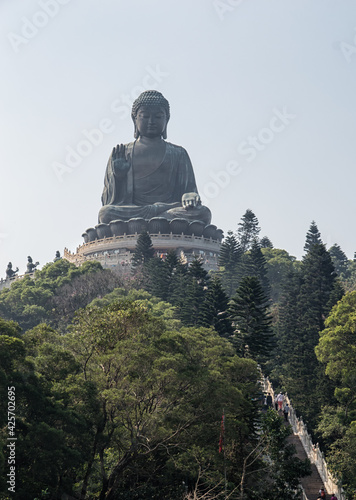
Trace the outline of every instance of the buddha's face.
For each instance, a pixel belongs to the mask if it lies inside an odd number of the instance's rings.
[[[162,136],[166,126],[167,122],[166,112],[163,107],[159,106],[141,106],[138,110],[137,115],[135,119],[136,127],[138,131],[140,136],[151,138],[160,137]]]

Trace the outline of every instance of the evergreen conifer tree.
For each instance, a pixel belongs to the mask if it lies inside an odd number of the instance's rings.
[[[200,325],[201,308],[205,298],[208,281],[208,273],[203,267],[202,262],[200,258],[194,258],[194,259],[189,266],[186,274],[183,278],[184,282],[184,288],[181,287],[181,292],[183,296],[181,294],[181,303],[178,309],[178,316],[185,326],[196,326]]]
[[[340,246],[335,243],[329,250],[330,255],[336,271],[339,276],[341,275],[345,278],[346,278],[350,275],[348,268],[349,263],[346,255],[343,251]]]
[[[295,407],[302,413],[305,420],[315,425],[322,406],[328,404],[333,397],[333,387],[329,379],[325,377],[323,368],[317,360],[314,350],[319,340],[319,333],[324,327],[324,321],[332,307],[341,298],[342,292],[331,258],[325,247],[322,243],[313,243],[303,259],[299,273],[295,273],[286,283],[280,309],[280,318],[278,322],[278,351],[280,367],[275,371],[280,373],[280,379],[285,388],[293,399]]]
[[[151,238],[148,232],[142,232],[138,237],[134,253],[132,259],[132,267],[134,270],[138,267],[146,263],[153,258],[154,254],[154,250]]]
[[[254,276],[258,278],[265,294],[268,299],[270,295],[270,285],[269,280],[267,275],[268,273],[267,269],[266,260],[261,250],[259,242],[255,239],[252,243],[251,248],[249,252],[246,256],[244,274],[248,276]]]
[[[228,231],[227,236],[222,243],[221,246],[218,260],[218,264],[220,268],[219,275],[223,286],[228,296],[231,297],[235,292],[238,284],[237,267],[241,259],[243,252],[236,238],[231,231]]]
[[[309,229],[306,235],[306,241],[304,247],[304,251],[308,253],[315,244],[321,244],[322,242],[320,233],[316,224],[315,221],[312,221]]]
[[[261,238],[260,243],[260,247],[263,248],[273,248],[273,245],[270,239],[266,236],[265,236]]]
[[[228,309],[229,305],[229,300],[227,295],[224,290],[218,277],[215,277],[209,282],[204,301],[201,308],[200,318],[199,321],[200,325],[206,327],[213,326],[220,336],[228,338],[232,335],[233,331]]]
[[[255,214],[248,208],[245,213],[241,219],[241,221],[238,225],[238,237],[241,248],[243,252],[246,252],[250,247],[254,239],[258,239],[260,228],[258,225],[258,220]]]
[[[268,311],[268,300],[264,293],[259,279],[254,276],[246,276],[242,280],[235,294],[231,300],[229,311],[232,320],[235,327],[235,334],[237,350],[244,356],[251,357],[264,366],[266,362],[271,355],[274,347],[274,335],[271,327],[272,319]]]

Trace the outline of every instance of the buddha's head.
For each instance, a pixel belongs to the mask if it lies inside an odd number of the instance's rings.
[[[148,137],[155,137],[160,136],[166,139],[167,137],[167,126],[170,116],[170,110],[168,102],[160,92],[153,90],[149,90],[140,94],[140,96],[134,101],[131,114],[135,127],[134,135],[137,139],[140,135],[144,135]]]

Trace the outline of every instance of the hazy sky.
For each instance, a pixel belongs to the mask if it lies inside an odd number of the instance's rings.
[[[4,0],[0,2],[1,64],[0,163],[1,167],[0,276],[4,276],[9,260],[24,273],[28,254],[43,265],[66,247],[73,251],[81,244],[83,231],[97,223],[106,162],[114,145],[133,141],[133,126],[130,116],[131,103],[143,89],[160,90],[171,103],[171,119],[168,126],[168,141],[185,147],[191,157],[200,195],[213,214],[212,222],[225,231],[234,230],[247,207],[254,211],[262,226],[261,236],[268,235],[276,248],[283,248],[298,258],[302,256],[306,232],[312,220],[316,221],[327,247],[337,242],[351,259],[356,248],[355,218],[356,96],[356,2],[351,0],[87,0]]]

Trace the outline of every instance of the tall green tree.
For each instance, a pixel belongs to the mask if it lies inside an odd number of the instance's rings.
[[[203,267],[202,260],[197,256],[190,264],[187,272],[183,279],[184,279],[185,285],[183,292],[183,296],[181,296],[181,303],[177,304],[173,301],[173,305],[177,305],[178,315],[179,319],[187,326],[199,326],[200,324],[201,311],[206,295],[209,280],[208,273]]]
[[[315,244],[322,244],[322,241],[320,233],[316,224],[315,221],[312,221],[309,229],[306,236],[306,241],[304,247],[304,251],[308,253]]]
[[[243,271],[245,275],[250,276],[256,276],[259,280],[265,295],[269,298],[270,294],[270,283],[268,277],[268,273],[267,269],[266,260],[260,246],[259,242],[255,239],[252,243],[250,250],[246,256],[245,263],[245,268]]]
[[[228,296],[231,297],[235,293],[238,283],[237,267],[241,260],[243,252],[235,236],[232,231],[228,231],[227,235],[221,245],[218,259],[219,271],[219,275],[221,279],[221,282]]]
[[[151,238],[147,231],[145,231],[138,236],[135,248],[132,259],[132,266],[134,270],[141,266],[145,264],[154,257],[154,250]]]
[[[272,319],[268,311],[268,300],[257,277],[248,276],[243,278],[237,290],[230,303],[230,314],[235,330],[236,345],[239,353],[246,357],[251,357],[263,366],[271,355],[274,347],[274,334],[271,327]]]
[[[328,462],[335,476],[343,480],[344,487],[350,495],[356,487],[356,366],[356,291],[346,294],[332,310],[325,322],[325,328],[320,334],[320,340],[315,349],[319,361],[323,363],[327,376],[335,382],[335,396],[337,403],[333,406],[329,403],[323,410],[324,416],[319,425],[318,430],[328,442],[327,456]]]
[[[269,248],[273,249],[274,248],[272,243],[270,239],[266,236],[265,236],[260,239],[260,247],[263,248]]]
[[[130,491],[130,498],[152,498],[156,497],[178,499],[182,497],[181,482],[188,479],[188,485],[195,483],[199,472],[192,466],[197,448],[214,466],[214,472],[209,479],[210,484],[220,484],[219,489],[223,491],[223,463],[217,447],[222,407],[231,419],[231,431],[239,441],[237,429],[244,441],[253,430],[255,410],[251,395],[255,394],[258,376],[255,364],[250,360],[238,359],[230,343],[208,329],[183,329],[179,331],[166,329],[163,320],[152,317],[142,303],[122,301],[99,309],[84,310],[78,316],[67,342],[81,368],[78,380],[96,385],[98,410],[92,421],[91,457],[80,476],[81,498],[124,499]],[[79,391],[71,404],[82,405]]]
[[[259,223],[257,218],[251,209],[247,209],[245,213],[241,219],[241,221],[238,225],[238,229],[237,233],[239,242],[243,252],[246,252],[251,246],[253,240],[258,239],[260,228],[258,225]]]
[[[283,287],[289,275],[299,264],[296,260],[296,258],[290,255],[286,250],[271,248],[262,248],[262,252],[266,262],[267,275],[270,285],[270,295],[272,303],[279,303],[281,296]]]
[[[218,277],[215,277],[209,282],[204,301],[201,308],[199,322],[202,326],[207,327],[212,326],[221,337],[230,338],[233,333],[233,329],[230,317],[229,316],[229,300],[227,295],[224,290]]]
[[[335,244],[329,249],[330,255],[336,271],[339,276],[342,276],[343,279],[347,279],[350,275],[348,258],[339,245]]]
[[[280,314],[280,320],[278,324],[278,350],[280,358],[280,372],[283,383],[293,401],[294,406],[303,414],[303,418],[315,428],[318,416],[322,407],[333,397],[333,387],[326,378],[321,365],[316,358],[314,349],[319,339],[319,333],[324,327],[324,321],[332,307],[341,297],[342,292],[329,254],[323,244],[315,243],[303,259],[299,273],[291,277],[286,289],[281,303]]]

